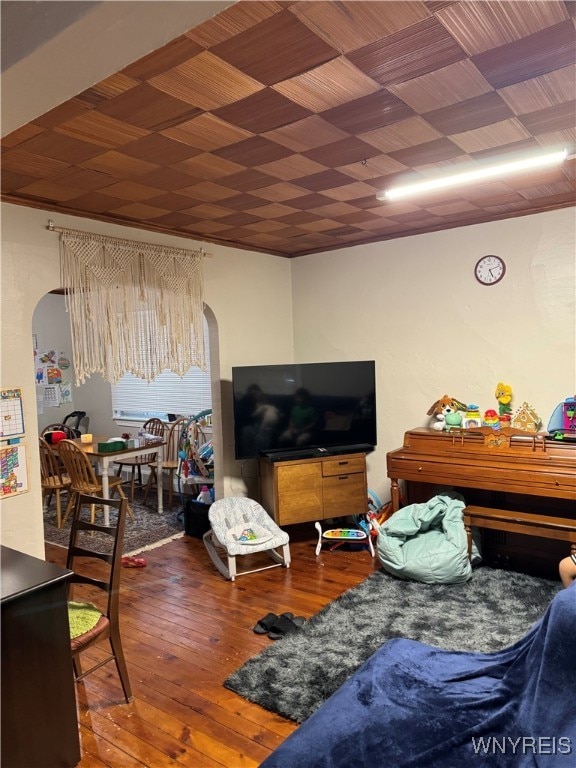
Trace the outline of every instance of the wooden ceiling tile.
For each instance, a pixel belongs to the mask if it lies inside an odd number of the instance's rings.
[[[352,178],[368,182],[376,178],[406,171],[408,166],[392,158],[387,154],[382,154],[368,159],[366,163],[357,163],[341,166],[337,170]]]
[[[212,52],[259,82],[269,85],[292,78],[337,56],[338,52],[326,43],[301,22],[287,9],[261,22],[249,29],[213,47]],[[277,41],[283,41],[280,46]]]
[[[333,200],[320,193],[312,193],[303,197],[297,198],[291,201],[291,206],[299,211],[303,211],[308,212],[315,208],[332,203]]]
[[[355,222],[355,226],[364,231],[380,231],[388,227],[396,226],[396,223],[391,219],[384,217],[376,217],[371,215],[370,219],[365,221],[359,221]]]
[[[265,134],[268,139],[290,149],[295,152],[301,152],[346,138],[350,135],[315,115],[306,118]]]
[[[142,84],[104,103],[98,107],[98,112],[126,123],[151,131],[159,131],[177,123],[191,118],[200,113],[198,109],[185,101],[171,96],[146,84]]]
[[[478,211],[477,207],[468,201],[464,200],[455,201],[437,204],[426,205],[426,210],[433,215],[442,216],[448,216],[461,213],[467,213],[471,211]]]
[[[231,175],[244,170],[244,166],[213,154],[209,153],[203,153],[187,160],[182,161],[173,165],[174,170],[182,171],[202,180],[217,180],[224,176]]]
[[[305,222],[299,225],[303,229],[307,231],[314,232],[319,232],[328,231],[335,228],[339,226],[339,222],[329,219],[322,219],[316,218],[315,221],[309,222]]]
[[[543,185],[549,185],[561,183],[568,183],[561,167],[552,167],[527,171],[515,175],[505,182],[510,188],[520,192],[525,189],[532,187]]]
[[[483,207],[488,204],[499,205],[521,200],[520,195],[509,187],[505,182],[499,181],[490,181],[492,182],[479,183],[465,186],[461,188],[460,195],[463,199],[470,201],[476,205]]]
[[[466,58],[465,53],[435,17],[431,17],[369,45],[348,54],[348,58],[359,68],[375,80],[385,86],[418,77]],[[417,55],[412,54],[414,50],[418,51]]]
[[[254,137],[214,151],[213,155],[250,167],[261,165],[281,159],[290,155],[290,150],[271,141],[261,136],[254,136]]]
[[[466,59],[438,69],[422,76],[405,81],[389,85],[388,90],[392,92],[419,114],[427,112],[454,104],[473,97],[479,96],[492,90],[490,85],[470,60]]]
[[[236,192],[222,185],[209,181],[205,181],[180,189],[178,194],[194,197],[209,202],[218,202],[234,196]]]
[[[294,199],[309,194],[309,190],[304,190],[296,185],[288,183],[277,183],[269,186],[260,188],[253,191],[254,196],[273,202],[282,202]]]
[[[141,81],[146,81],[177,66],[203,51],[203,47],[186,36],[181,36],[125,67],[120,74]]]
[[[271,88],[266,88],[246,98],[214,111],[215,115],[223,120],[253,133],[264,133],[276,129],[293,122],[301,120],[311,115],[309,110],[291,101]]]
[[[271,176],[284,181],[288,181],[300,178],[309,175],[327,170],[325,166],[315,162],[304,156],[299,154],[292,154],[285,158],[258,166],[259,170]]]
[[[91,170],[78,167],[69,167],[52,176],[51,180],[60,185],[74,187],[86,191],[95,191],[107,187],[116,182],[116,180],[107,174]]]
[[[421,117],[412,117],[382,128],[362,134],[358,137],[377,148],[382,152],[386,153],[434,140],[442,137],[441,133],[434,128]]]
[[[198,221],[184,226],[180,228],[193,234],[205,234],[207,235],[216,234],[224,230],[228,229],[227,225],[214,221]]]
[[[313,222],[317,219],[316,215],[307,211],[298,211],[298,212],[281,217],[279,217],[278,222],[282,222],[285,226],[286,224],[300,226],[301,224]]]
[[[479,54],[472,58],[473,63],[494,88],[503,88],[525,80],[535,78],[551,71],[575,64],[576,58],[575,32],[573,22],[569,20],[548,28],[522,39]]]
[[[19,128],[3,138],[0,143],[3,149],[6,148],[13,148],[44,132],[45,129],[31,123]]]
[[[541,151],[541,147],[535,139],[531,137],[523,140],[471,153],[470,157],[476,162],[483,164],[492,164],[497,160],[504,162],[525,158]]]
[[[1,177],[3,194],[10,195],[19,189],[35,181],[34,177],[29,176],[2,169]]]
[[[249,224],[258,222],[259,218],[250,213],[244,212],[235,212],[219,220],[219,223],[225,224],[231,227],[242,227]],[[244,233],[249,235],[249,232]]]
[[[184,212],[204,220],[216,219],[217,220],[229,215],[230,211],[226,207],[208,203],[202,203],[202,204],[184,209]]]
[[[70,165],[72,165],[95,156],[101,152],[101,148],[91,143],[82,141],[53,131],[45,131],[40,134],[19,145],[19,148],[27,152],[62,161]]]
[[[237,194],[231,198],[227,198],[225,204],[228,209],[241,211],[246,210],[250,210],[262,204],[261,199],[247,193],[243,193],[241,194]]]
[[[143,175],[159,168],[157,164],[137,158],[132,158],[117,151],[112,150],[87,160],[79,164],[81,167],[102,172],[117,178],[125,178],[132,179]]]
[[[463,150],[467,153],[471,153],[521,141],[531,136],[515,117],[514,118],[470,131],[451,136],[451,140]]]
[[[278,221],[269,219],[259,220],[246,226],[247,229],[257,232],[267,232],[278,231],[286,226],[285,220],[293,216],[297,216],[300,214],[291,214],[285,217],[280,217]],[[313,215],[312,218],[316,218]]]
[[[139,183],[166,191],[178,190],[189,186],[193,181],[189,173],[185,173],[169,168],[160,168],[144,175],[138,179]]]
[[[517,115],[533,112],[567,102],[572,100],[576,91],[576,66],[573,65],[499,90],[500,95]]]
[[[408,148],[389,153],[393,160],[395,160],[409,167],[413,167],[447,160],[460,156],[462,152],[458,146],[447,138],[441,138]]]
[[[331,201],[331,203],[313,209],[313,212],[327,218],[336,218],[341,215],[354,212],[357,210],[353,206],[345,202],[336,201],[338,202]]]
[[[102,193],[118,199],[134,201],[141,201],[157,197],[162,194],[162,190],[155,189],[129,180],[123,180],[106,186]]]
[[[252,137],[252,133],[236,126],[230,124],[210,113],[203,113],[197,117],[162,131],[162,135],[204,151],[211,151]]]
[[[357,182],[348,184],[331,189],[324,190],[323,194],[335,200],[342,201],[349,201],[364,197],[374,193],[374,191],[372,187],[364,182],[359,181]]]
[[[143,203],[129,203],[128,205],[124,205],[119,208],[114,208],[114,214],[123,218],[134,219],[138,220],[141,219],[156,219],[160,216],[165,216],[169,211],[162,208],[155,208],[154,206]]]
[[[69,121],[76,117],[90,112],[90,108],[74,99],[72,99],[59,105],[43,115],[34,119],[33,123],[38,126],[48,129],[54,128],[62,123]]]
[[[357,226],[360,224],[365,224],[369,223],[373,224],[375,220],[378,220],[378,223],[381,224],[381,219],[376,219],[375,217],[374,212],[363,210],[356,210],[356,211],[339,216],[338,219],[343,223]]]
[[[406,201],[394,201],[390,202],[386,201],[387,202],[379,202],[378,207],[373,210],[378,211],[381,216],[391,218],[396,218],[397,216],[409,213],[415,213],[421,210],[419,206]]]
[[[345,103],[353,99],[368,95],[380,90],[380,86],[354,66],[345,57],[339,57],[294,78],[275,84],[273,88],[292,101],[314,112],[320,112]]]
[[[307,157],[328,167],[334,167],[362,162],[381,154],[377,148],[352,136],[337,142],[313,149],[303,153]]]
[[[244,192],[248,192],[271,185],[276,180],[256,169],[247,169],[227,177],[225,181],[226,185],[232,189]],[[231,198],[226,205],[232,205],[232,201],[236,198]],[[262,202],[257,198],[258,203]]]
[[[127,76],[121,73],[116,73],[93,86],[80,94],[77,98],[84,103],[96,106],[109,99],[114,98],[130,90],[140,84],[139,80]]]
[[[149,131],[142,128],[127,124],[107,115],[102,114],[93,109],[89,114],[84,113],[53,127],[55,131],[84,141],[90,142],[99,146],[112,149],[148,135]]]
[[[235,36],[251,28],[257,24],[269,18],[283,9],[282,3],[266,1],[264,2],[237,2],[193,29],[185,33],[187,37],[197,42],[204,48],[210,48]]]
[[[213,110],[244,98],[262,89],[263,85],[251,77],[210,52],[205,51],[175,68],[153,78],[148,82],[157,89],[203,110]]]
[[[168,192],[147,200],[147,204],[158,208],[162,208],[173,211],[184,211],[189,210],[195,204],[202,204],[206,201],[199,197],[194,199],[189,196],[172,192]]]
[[[522,115],[518,119],[530,133],[537,135],[572,128],[576,126],[576,99],[563,104],[559,104],[526,114]]]
[[[180,229],[190,224],[192,220],[190,216],[179,212],[172,212],[159,217],[154,220],[154,224],[173,229]]]
[[[111,210],[119,202],[97,191],[92,192],[87,192],[83,195],[67,202],[63,202],[62,206],[69,209],[90,214],[102,214]]]
[[[335,170],[330,169],[298,180],[298,186],[302,187],[311,191],[316,192],[344,185],[349,183],[349,177]]]
[[[550,149],[558,148],[559,149],[567,148],[572,155],[576,150],[576,129],[564,129],[564,130],[547,133],[543,133],[538,136],[537,140],[540,145],[545,148]]]
[[[430,16],[431,13],[422,2],[387,2],[383,8],[381,3],[357,0],[336,3],[318,2],[296,3],[290,10],[313,31],[336,49],[344,53],[360,48],[385,36],[410,26]]]
[[[40,180],[24,186],[19,189],[20,194],[50,201],[57,202],[67,201],[80,196],[83,194],[83,190],[76,188],[62,186],[49,181],[44,181]]]
[[[519,194],[524,198],[528,200],[543,198],[549,198],[556,195],[563,194],[571,195],[573,200],[576,191],[573,184],[566,180],[554,182],[546,185],[536,185],[520,189]]]
[[[342,130],[351,134],[365,133],[413,116],[413,110],[396,97],[384,89],[323,112],[322,117],[331,124]]]
[[[270,204],[258,207],[251,210],[252,213],[258,217],[276,219],[282,216],[285,216],[297,212],[297,209],[281,203],[270,203]]]
[[[62,161],[49,158],[27,152],[18,148],[6,150],[2,155],[2,167],[3,171],[10,171],[37,179],[48,177],[67,168],[70,164]]]
[[[477,54],[529,36],[568,18],[566,9],[560,0],[550,0],[546,2],[539,0],[492,0],[488,2],[461,2],[439,11],[436,15],[449,32],[467,53],[471,55]]]
[[[159,134],[152,134],[122,146],[122,153],[133,157],[152,161],[159,165],[170,165],[200,154],[201,150],[168,138]]]
[[[423,118],[433,127],[442,133],[448,135],[461,133],[505,120],[514,116],[509,107],[496,92],[492,91],[455,104],[423,114]]]

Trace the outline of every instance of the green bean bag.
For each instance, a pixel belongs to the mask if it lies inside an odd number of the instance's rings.
[[[467,550],[467,539],[463,522],[463,511],[465,504],[461,495],[454,492],[444,492],[421,504],[413,504],[398,510],[380,528],[377,542],[378,556],[384,569],[400,578],[429,583],[460,583],[471,579],[472,571]]]

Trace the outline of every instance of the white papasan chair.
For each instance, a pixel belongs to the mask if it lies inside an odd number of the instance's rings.
[[[204,534],[203,540],[211,560],[224,577],[234,582],[236,576],[281,566],[289,567],[290,563],[289,535],[279,527],[260,504],[252,499],[241,497],[230,497],[216,501],[211,506],[208,513],[211,529]],[[273,564],[238,572],[236,566],[236,557],[265,551],[274,560]],[[275,550],[282,548],[282,554]]]

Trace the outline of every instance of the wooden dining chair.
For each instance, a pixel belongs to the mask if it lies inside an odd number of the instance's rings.
[[[115,463],[118,467],[116,476],[120,477],[123,467],[131,467],[130,485],[131,491],[130,499],[132,503],[134,499],[136,473],[138,478],[138,486],[143,487],[141,468],[156,460],[156,453],[152,452],[146,455],[123,459]],[[163,421],[157,418],[152,418],[143,424],[142,428],[145,435],[151,435],[157,438],[164,439],[165,426]]]
[[[41,480],[42,497],[43,503],[50,504],[54,494],[56,498],[56,509],[57,527],[61,528],[63,523],[62,519],[61,504],[61,492],[68,492],[68,500],[65,512],[65,520],[70,512],[73,499],[70,477],[66,474],[58,456],[44,438],[39,437]]]
[[[180,439],[180,435],[183,423],[189,421],[185,416],[171,423],[167,437],[164,458],[162,462],[162,472],[168,473],[168,503],[170,507],[172,506],[173,496],[174,476],[179,466],[179,459],[178,455]],[[157,482],[157,470],[158,464],[155,460],[154,462],[149,463],[150,473],[145,489],[143,501],[146,502],[149,493],[152,488]]]
[[[107,500],[79,493],[75,500],[66,567],[74,572],[69,582],[68,603],[72,653],[74,665],[74,676],[76,681],[82,680],[85,676],[114,660],[127,704],[133,700],[132,692],[122,646],[119,621],[119,601],[121,564],[126,516],[128,508],[127,499]],[[91,646],[109,641],[110,652],[105,658],[83,672],[79,655]],[[111,525],[105,526],[81,519],[82,508],[86,505],[92,506],[103,503],[110,508]],[[111,554],[92,549],[87,536],[80,536],[83,531],[100,533],[111,538]],[[107,595],[103,605],[93,604],[95,587]],[[83,590],[79,585],[90,587],[89,596],[90,602],[77,602]],[[96,560],[103,561],[107,566],[97,566]],[[101,574],[103,569],[106,573],[100,578],[93,573]],[[99,545],[102,550],[106,547]]]
[[[58,445],[58,453],[64,464],[71,481],[71,488],[75,495],[89,495],[100,499],[98,504],[102,505],[102,478],[96,475],[95,471],[88,457],[74,441],[68,440],[62,440]],[[122,487],[122,479],[115,476],[109,476],[108,479],[110,496],[117,491],[122,500],[127,498]],[[91,504],[91,518],[92,524],[95,519],[96,503]],[[134,521],[134,514],[128,505],[128,513]]]

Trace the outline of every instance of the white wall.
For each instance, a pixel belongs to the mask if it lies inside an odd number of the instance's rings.
[[[3,544],[40,557],[44,555],[39,460],[36,446],[37,427],[32,339],[32,317],[37,304],[48,291],[60,287],[59,249],[58,234],[46,230],[49,212],[5,204],[2,208],[1,296],[1,329],[0,386],[22,386],[29,458],[30,493],[0,501]],[[215,438],[216,460],[220,469],[221,494],[242,493],[246,491],[241,467],[233,458],[230,379],[232,366],[253,363],[275,363],[293,359],[290,261],[279,257],[210,245],[205,248],[214,256],[205,262],[205,298],[215,318],[219,351],[213,358],[212,373],[220,379],[216,382],[217,396],[222,392],[222,431]],[[193,241],[83,219],[58,215],[56,225],[151,242],[194,248],[199,246]],[[87,410],[79,401],[75,405]],[[253,475],[253,469],[243,473]]]
[[[425,411],[444,393],[479,405],[482,411],[497,406],[493,393],[499,380],[513,386],[513,406],[519,407],[525,399],[534,406],[546,425],[555,405],[576,391],[575,302],[576,290],[574,257],[576,243],[574,209],[563,210],[455,229],[293,259],[292,265],[295,360],[299,362],[364,359],[376,359],[377,375],[378,447],[369,459],[369,487],[387,499],[386,452],[401,446],[405,430],[430,424]],[[481,286],[474,278],[473,266],[485,254],[499,254],[508,265],[504,281],[492,287]]]

